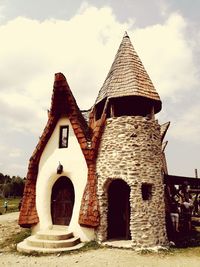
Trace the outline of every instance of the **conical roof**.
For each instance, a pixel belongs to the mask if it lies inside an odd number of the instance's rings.
[[[113,63],[104,83],[100,90],[95,104],[97,104],[107,97],[112,98],[127,96],[138,96],[147,98],[153,100],[156,112],[160,111],[161,107],[161,103],[160,98],[154,87],[152,82],[144,67],[133,46],[127,33],[125,33]]]

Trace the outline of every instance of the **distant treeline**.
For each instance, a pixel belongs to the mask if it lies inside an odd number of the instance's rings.
[[[18,196],[19,197],[23,195],[24,186],[25,182],[25,178],[22,178],[18,176],[14,176],[10,177],[9,175],[5,175],[1,173],[0,174],[0,197],[6,198],[10,197],[14,197]]]

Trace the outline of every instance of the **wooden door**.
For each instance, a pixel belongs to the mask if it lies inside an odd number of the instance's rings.
[[[70,179],[66,177],[63,176],[58,179],[54,185],[52,189],[51,202],[51,210],[52,220],[53,224],[60,225],[69,225],[72,215],[74,203],[74,188],[72,183]]]

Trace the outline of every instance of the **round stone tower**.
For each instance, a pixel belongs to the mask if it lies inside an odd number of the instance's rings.
[[[102,116],[106,114],[106,121],[104,131],[101,139],[96,163],[97,191],[99,203],[100,215],[100,225],[97,230],[97,236],[99,241],[104,241],[110,239],[115,239],[132,240],[132,247],[144,247],[163,246],[167,244],[165,221],[164,187],[163,183],[162,162],[162,154],[160,126],[155,118],[155,114],[161,110],[161,101],[150,79],[132,45],[128,35],[125,34],[110,70],[97,98],[94,108],[95,120],[98,121]]]

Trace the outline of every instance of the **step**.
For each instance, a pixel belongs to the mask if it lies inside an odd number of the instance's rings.
[[[72,247],[58,248],[50,248],[34,247],[27,245],[27,243],[25,239],[24,241],[18,244],[17,245],[17,250],[20,252],[27,253],[29,254],[34,252],[41,253],[49,253],[47,254],[54,253],[58,253],[62,252],[71,251],[77,250],[83,247],[85,245],[82,243],[80,243]]]
[[[71,232],[64,231],[56,230],[45,230],[47,231],[43,230],[45,231],[39,231],[35,236],[38,238],[36,239],[49,240],[65,240],[73,237],[73,233]]]
[[[52,230],[56,230],[67,231],[68,230],[68,226],[64,225],[52,225],[51,231]]]
[[[80,238],[74,237],[68,238],[70,239],[62,240],[56,240],[42,239],[38,239],[37,236],[31,236],[26,239],[27,245],[34,247],[47,248],[61,248],[72,247],[80,243]]]
[[[51,229],[38,231],[35,235],[30,236],[27,238],[22,242],[17,245],[17,250],[20,252],[29,253],[33,252],[44,253],[55,253],[80,249],[84,244],[80,242],[80,238],[78,237],[74,237],[73,233],[72,232],[68,232],[68,227],[64,226],[56,225],[54,225]]]

